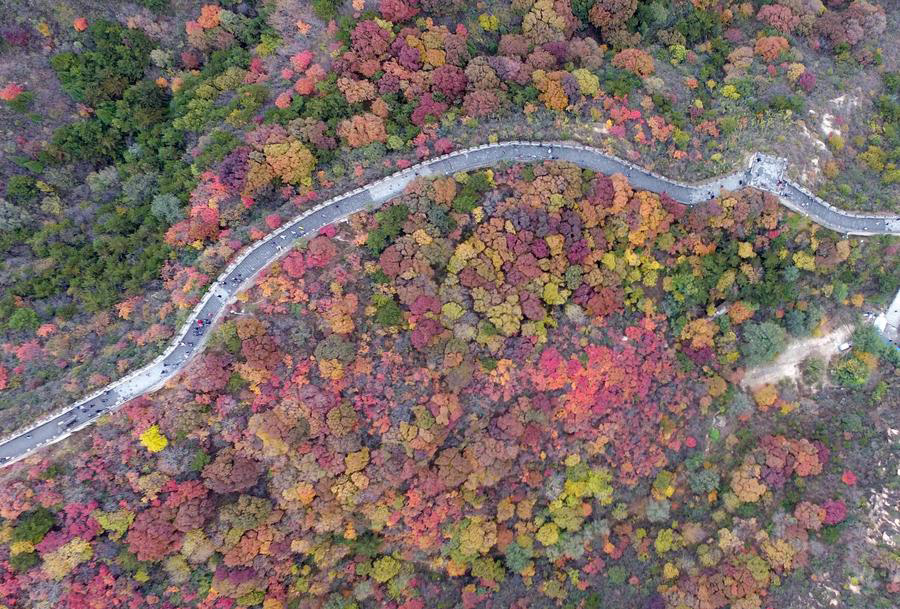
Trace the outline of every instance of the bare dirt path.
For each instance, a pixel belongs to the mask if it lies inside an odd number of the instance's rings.
[[[765,384],[773,384],[784,378],[796,379],[800,373],[800,365],[804,360],[813,355],[820,357],[827,363],[833,355],[837,353],[840,345],[848,339],[852,332],[853,328],[847,324],[836,328],[822,337],[799,340],[790,344],[772,363],[748,370],[741,382],[741,386],[747,389],[754,389]]]

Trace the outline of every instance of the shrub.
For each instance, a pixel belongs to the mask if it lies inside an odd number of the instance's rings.
[[[744,343],[739,347],[747,366],[756,366],[772,360],[783,350],[786,344],[787,334],[783,328],[774,322],[769,321],[761,323],[749,323],[744,326]]]
[[[655,523],[660,523],[668,520],[670,511],[670,505],[668,500],[664,499],[658,500],[652,499],[648,501],[646,509],[646,516],[649,521]]]
[[[775,111],[790,111],[796,114],[801,114],[805,107],[805,101],[798,95],[775,95],[768,102],[769,108]]]
[[[402,563],[391,556],[384,556],[373,562],[372,577],[380,583],[384,583],[398,575],[402,567]]]
[[[776,60],[782,53],[790,48],[789,42],[783,36],[765,36],[757,39],[754,48],[755,53],[761,56],[765,61],[770,63]]]
[[[10,177],[7,182],[6,187],[6,196],[12,201],[16,203],[26,203],[30,202],[36,198],[38,194],[34,179],[30,176],[22,174],[18,174]]]
[[[373,301],[376,307],[375,319],[378,324],[386,327],[399,326],[404,323],[403,314],[397,303],[392,297],[378,294],[373,297]]]
[[[18,331],[23,331],[32,332],[37,329],[40,323],[37,313],[33,309],[25,307],[18,307],[10,317],[7,324],[11,329]]]
[[[553,522],[543,524],[536,534],[537,540],[545,546],[550,546],[556,544],[559,539],[559,527]]]
[[[829,146],[833,151],[838,152],[842,151],[845,145],[844,139],[840,134],[836,133],[832,133],[828,138],[828,142]]]
[[[367,246],[372,253],[376,255],[380,254],[400,233],[403,225],[409,214],[409,209],[404,205],[401,204],[397,205],[392,205],[386,209],[377,213],[375,217],[379,224],[377,228],[370,232],[367,238]]]
[[[697,494],[706,494],[716,489],[719,485],[720,477],[718,473],[712,469],[704,469],[690,474],[688,480],[692,491]]]
[[[623,566],[616,564],[611,567],[606,571],[610,582],[614,585],[622,585],[628,577],[628,571]]]
[[[347,340],[336,334],[331,334],[323,340],[318,342],[315,348],[315,354],[317,359],[322,360],[329,360],[336,359],[346,364],[352,362],[356,355],[356,348],[354,344]]]
[[[34,92],[29,91],[25,91],[20,93],[13,99],[6,102],[9,107],[16,112],[20,113],[24,113],[28,111],[35,97]]]
[[[821,381],[825,370],[825,361],[818,357],[809,357],[801,364],[801,377],[804,383],[808,385],[814,385]]]
[[[169,225],[176,223],[184,217],[184,213],[181,202],[178,198],[171,194],[158,194],[153,198],[150,208],[151,213],[157,218]]]
[[[614,67],[622,69],[641,77],[652,75],[655,69],[653,59],[649,54],[642,50],[633,48],[629,48],[621,51],[614,56],[611,63]]]
[[[718,14],[702,10],[694,10],[687,16],[679,20],[675,26],[676,30],[683,35],[688,45],[692,46],[699,43],[719,35],[721,31],[721,21]]]
[[[24,552],[10,556],[9,561],[10,566],[14,571],[21,572],[25,572],[38,564],[40,560],[36,552]]]
[[[92,23],[87,30],[86,50],[80,53],[66,52],[55,55],[51,60],[51,65],[59,78],[63,89],[76,100],[95,106],[104,101],[120,98],[128,87],[142,78],[153,46],[152,42],[140,29],[129,29],[107,20],[99,20]]]
[[[343,0],[312,0],[312,6],[314,11],[318,17],[324,20],[334,19],[338,14],[338,10],[343,3]]]
[[[39,543],[50,530],[55,526],[56,522],[54,514],[45,507],[39,507],[18,516],[17,523],[12,532],[12,541],[25,541],[34,544]]]
[[[512,542],[506,547],[504,561],[507,568],[514,573],[520,573],[528,566],[533,554],[531,550],[527,549],[515,542]]]
[[[648,33],[655,32],[666,25],[669,19],[669,11],[665,3],[658,0],[650,2],[640,2],[636,12],[628,22],[629,28],[636,30],[646,37]]]
[[[855,389],[861,388],[865,385],[869,378],[870,370],[866,362],[855,355],[853,355],[844,359],[835,365],[832,373],[837,383],[844,387]]]
[[[109,162],[118,160],[119,155],[124,139],[121,133],[114,129],[105,128],[101,121],[95,118],[91,118],[62,126],[54,132],[51,142],[53,147],[60,153],[63,158],[84,159],[100,162]]]
[[[158,425],[153,425],[140,435],[141,444],[152,453],[161,452],[168,444],[168,440],[160,431]]]
[[[872,354],[882,359],[885,359],[895,366],[900,365],[900,352],[882,339],[875,328],[869,324],[860,324],[853,332],[851,339],[855,349]]]
[[[169,0],[136,0],[137,3],[155,12],[161,12],[169,8]]]
[[[787,330],[792,336],[803,336],[806,332],[806,315],[802,310],[794,309],[785,314],[784,318]]]
[[[571,9],[574,15],[583,23],[588,23],[588,14],[594,4],[594,0],[571,0]]]
[[[605,37],[614,32],[621,29],[632,16],[637,9],[638,4],[637,0],[597,0],[589,10],[587,16],[591,24],[600,29]]]

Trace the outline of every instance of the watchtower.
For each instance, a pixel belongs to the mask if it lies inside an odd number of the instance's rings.
[[[774,192],[778,192],[780,188],[780,183],[783,179],[787,164],[787,159],[758,153],[756,153],[751,160],[750,169],[750,185],[755,187]]]

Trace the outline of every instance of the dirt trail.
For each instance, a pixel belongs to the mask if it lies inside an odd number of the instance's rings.
[[[838,350],[840,344],[846,341],[852,332],[852,326],[845,325],[837,328],[822,337],[805,339],[793,342],[770,364],[748,370],[741,382],[742,387],[752,389],[765,384],[773,384],[783,378],[790,378],[795,379],[800,375],[799,365],[807,358],[812,355],[817,355],[827,362]]]

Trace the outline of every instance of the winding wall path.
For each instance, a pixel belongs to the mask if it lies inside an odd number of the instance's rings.
[[[180,371],[190,357],[201,350],[211,324],[215,322],[238,291],[265,267],[288,252],[296,239],[315,235],[324,226],[337,222],[358,211],[375,208],[403,192],[408,183],[419,176],[442,175],[492,166],[504,161],[527,162],[562,160],[605,174],[624,173],[634,188],[665,194],[684,204],[693,205],[717,196],[721,189],[734,190],[751,186],[777,194],[784,205],[835,231],[855,235],[900,234],[900,216],[856,215],[839,210],[782,176],[786,165],[782,159],[753,154],[746,169],[699,184],[688,184],[669,179],[591,147],[573,142],[533,142],[511,141],[465,149],[425,161],[370,184],[323,202],[301,214],[241,252],[209,288],[164,352],[149,364],[0,441],[0,465],[9,465],[45,445],[54,443],[89,425],[103,414],[140,395],[155,390]],[[203,319],[207,330],[198,338],[192,330]]]

